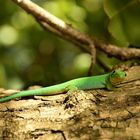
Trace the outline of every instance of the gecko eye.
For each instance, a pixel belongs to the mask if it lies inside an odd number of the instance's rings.
[[[115,69],[112,73],[113,75],[115,73]]]
[[[127,76],[126,72],[125,75],[126,76]]]

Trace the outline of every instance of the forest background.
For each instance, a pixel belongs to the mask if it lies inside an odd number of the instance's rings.
[[[32,85],[37,85],[46,86],[60,83],[74,78],[86,76],[88,75],[89,68],[91,64],[91,58],[90,54],[82,50],[77,46],[48,31],[45,31],[36,21],[32,16],[28,14],[11,1],[1,1],[0,2],[0,76],[0,86],[4,88],[20,89],[25,88]],[[139,48],[140,44],[139,35],[140,37],[140,27],[139,29],[140,21],[139,15],[140,11],[140,2],[137,0],[132,1],[130,0],[119,1],[117,0],[112,1],[110,0],[40,0],[33,1],[49,12],[62,20],[66,23],[82,32],[92,36],[123,48],[135,47]],[[111,70],[112,66],[122,63],[125,64],[130,65],[139,61],[138,59],[121,60],[114,57],[110,57],[101,50],[97,50],[96,61],[93,74],[96,75],[105,73]]]

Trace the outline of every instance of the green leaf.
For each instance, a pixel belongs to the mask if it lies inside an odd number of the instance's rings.
[[[117,40],[126,46],[126,45],[131,44],[131,45],[140,46],[140,38],[139,40],[140,34],[140,14],[139,16],[140,10],[140,5],[139,1],[135,0],[130,2],[129,0],[128,1],[124,0],[122,3],[122,1],[118,1],[116,4],[116,0],[111,2],[110,0],[106,0],[106,6],[110,7],[110,11],[109,8],[106,8],[106,12],[108,15],[110,19],[108,27],[108,29],[112,36]]]
[[[116,14],[122,10],[132,2],[132,0],[112,0],[114,1],[110,0],[104,0],[104,9],[106,13],[109,17],[110,18],[114,16]]]

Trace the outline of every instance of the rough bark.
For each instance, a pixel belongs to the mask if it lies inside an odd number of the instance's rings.
[[[73,93],[69,94],[64,94],[52,96],[38,96],[27,98],[23,98],[20,100],[14,100],[4,103],[0,103],[0,139],[7,140],[33,140],[31,139],[41,140],[91,140],[97,139],[104,140],[111,139],[115,140],[126,139],[140,139],[140,66],[136,66],[129,69],[127,73],[127,77],[123,83],[119,85],[115,91],[110,91],[98,89],[98,90],[81,91],[77,91]]]

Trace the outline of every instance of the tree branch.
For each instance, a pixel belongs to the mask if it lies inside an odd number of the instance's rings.
[[[100,140],[115,139],[133,139],[138,140],[140,137],[140,98],[140,66],[130,68],[127,72],[127,76],[123,83],[118,85],[117,89],[113,91],[109,91],[102,89],[100,89],[85,91],[80,90],[74,91],[70,94],[63,94],[52,96],[40,96],[28,97],[28,99],[23,98],[19,100],[13,100],[4,103],[0,103],[0,140],[31,140],[35,139],[46,140],[46,139],[51,140],[89,140],[96,139]],[[1,96],[1,90],[0,93]]]
[[[61,37],[73,42],[76,44],[80,45],[83,49],[93,54],[94,59],[93,63],[95,63],[95,55],[96,53],[95,46],[99,49],[103,51],[110,56],[112,56],[116,57],[120,59],[126,60],[134,58],[140,58],[140,49],[132,48],[120,48],[114,45],[108,44],[104,42],[102,42],[85,34],[80,32],[68,24],[67,24],[61,20],[40,7],[36,4],[29,0],[11,0],[17,4],[27,12],[29,13],[36,18],[39,23],[46,29],[47,29],[56,34],[61,36]]]

